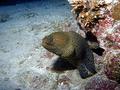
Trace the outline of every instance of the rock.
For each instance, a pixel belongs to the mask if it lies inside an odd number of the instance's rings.
[[[97,76],[90,79],[85,86],[85,90],[115,90],[115,88],[117,84],[117,83],[109,80],[104,77],[105,76],[99,75],[101,76]]]
[[[105,67],[104,71],[106,75],[109,79],[117,81],[119,84],[120,82],[120,54],[119,54],[115,56],[114,56],[107,61]]]
[[[113,13],[112,11],[112,16],[114,20],[120,20],[120,3],[116,5],[112,8],[112,9]]]

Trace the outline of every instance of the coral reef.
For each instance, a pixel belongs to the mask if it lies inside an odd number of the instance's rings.
[[[99,23],[99,20],[101,20],[105,18],[105,16],[104,14],[107,10],[107,4],[105,2],[101,2],[101,3],[95,0],[87,1],[89,0],[73,0],[72,4],[71,2],[72,7],[72,11],[75,15],[75,17],[79,24],[81,28],[82,29],[84,30],[85,28],[85,32],[91,31],[95,26],[95,25]],[[104,9],[104,13],[103,11],[101,14],[102,9]]]
[[[119,84],[120,82],[120,53],[116,54],[118,55],[114,55],[114,56],[109,54],[109,56],[105,58],[110,59],[108,60],[107,60],[104,71],[106,75],[109,79],[117,81]]]
[[[104,0],[103,1],[99,0],[98,1],[96,0],[89,0],[91,1],[85,0],[72,0],[71,4],[72,8],[72,12],[73,12],[79,26],[81,30],[83,30],[86,34],[87,37],[87,33],[91,33],[91,35],[86,38],[93,42],[93,39],[96,43],[97,42],[102,46],[103,46],[101,41],[104,40],[109,39],[113,39],[115,42],[115,39],[118,43],[119,41],[119,36],[119,31],[117,27],[119,26],[114,24],[117,24],[113,21],[116,20],[119,16],[119,4],[115,4],[114,2],[105,3],[107,2]],[[95,36],[92,39],[92,41],[91,38],[91,36]],[[113,35],[112,32],[114,33],[114,34]],[[116,33],[118,33],[118,34],[115,34]],[[114,38],[117,37],[118,37],[118,38]],[[111,27],[111,31],[110,29]]]
[[[113,80],[114,82],[119,83],[120,81],[120,43],[120,24],[119,19],[120,21],[120,14],[119,16],[120,10],[119,12],[120,4],[119,2],[115,2],[115,0],[112,1],[108,3],[107,4],[106,0],[71,0],[72,11],[78,24],[80,28],[80,29],[84,31],[86,35],[86,38],[92,42],[96,42],[102,47],[105,49],[104,55],[101,58],[95,55],[95,63],[97,67],[102,72],[98,72],[102,74],[103,74],[104,78],[106,78],[107,81]],[[95,82],[100,81],[96,79],[98,75],[95,75],[93,82],[91,79],[90,83],[92,84],[88,85],[87,83],[87,87],[86,90],[92,89],[94,90],[98,89],[107,90],[114,90],[116,86],[116,85],[110,89],[111,85],[108,89],[107,84],[109,87],[109,82],[106,82],[106,87],[103,80],[103,82],[100,82],[104,84],[103,87],[102,87],[97,83]],[[101,77],[100,80],[102,80]],[[91,38],[92,37],[94,38]],[[96,88],[97,87],[99,88]]]

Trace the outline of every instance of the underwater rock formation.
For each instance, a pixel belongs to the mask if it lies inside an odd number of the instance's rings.
[[[106,3],[106,1],[105,0],[99,1],[93,0],[87,1],[89,0],[71,0],[72,11],[81,30],[83,30],[86,34],[86,38],[91,42],[95,42],[101,45],[103,43],[100,41],[105,40],[105,37],[110,37],[113,35],[109,35],[111,31],[111,30],[108,31],[109,28],[113,27],[114,22],[112,21],[115,20],[118,18],[119,18],[119,4],[115,5],[115,2],[111,1],[113,2]],[[112,16],[111,14],[112,11]]]
[[[98,76],[91,78],[87,83],[85,86],[85,90],[115,90],[115,88],[117,85],[117,83],[113,81],[107,79],[102,76]]]
[[[111,56],[111,58],[109,54],[110,60],[107,56],[108,60],[109,59],[106,63],[104,71],[106,75],[109,79],[117,81],[119,84],[120,82],[120,53],[114,56]]]
[[[103,48],[104,48],[105,51],[103,57],[102,55],[102,59],[100,60],[95,56],[96,59],[95,64],[97,64],[97,66],[101,66],[99,65],[99,61],[104,66],[106,67],[101,67],[101,71],[103,70],[104,72],[98,72],[104,74],[105,73],[106,76],[104,77],[110,80],[113,80],[119,82],[120,78],[120,61],[119,63],[120,58],[118,53],[120,53],[120,21],[119,23],[120,17],[119,13],[120,11],[120,6],[119,2],[114,2],[115,0],[110,1],[112,2],[106,3],[107,0],[71,0],[72,11],[79,26],[81,30],[85,32],[86,36],[86,41],[87,39],[90,43],[94,43],[93,42],[97,44]],[[99,89],[95,87],[99,87],[100,90],[114,90],[116,86],[116,85],[112,88],[110,88],[111,86],[108,88],[106,88],[108,84],[109,87],[109,82],[106,82],[105,87],[100,86],[101,84],[96,83],[94,84],[92,80],[89,82],[92,84],[88,85],[87,83],[88,86],[86,90],[92,89],[93,90]],[[97,82],[97,78],[93,80],[95,81],[94,82]],[[110,51],[110,53],[106,58],[106,56]],[[94,76],[97,77],[98,75]],[[99,79],[102,80],[102,78]],[[113,56],[115,57],[110,57]]]
[[[72,0],[73,2],[71,4],[72,8],[72,12],[73,12],[77,21],[80,26],[80,28],[86,32],[91,31],[89,32],[93,32],[93,30],[92,30],[95,26],[96,25],[100,22],[98,21],[101,20],[105,18],[104,12],[107,11],[107,4],[104,2],[99,2],[95,0],[87,1],[89,0]],[[105,9],[105,11],[101,13],[101,9]]]
[[[49,51],[56,54],[56,55],[60,56],[53,65],[52,71],[53,70],[58,71],[62,71],[69,70],[78,69],[79,73],[80,71],[80,75],[82,78],[86,78],[91,76],[95,74],[96,73],[94,61],[94,58],[92,50],[90,49],[88,44],[86,40],[77,33],[72,31],[70,32],[56,32],[49,35],[44,38],[43,37],[43,41],[42,43],[43,47],[47,49]]]
[[[115,20],[120,20],[120,3],[116,5],[112,8],[112,16],[114,19]]]

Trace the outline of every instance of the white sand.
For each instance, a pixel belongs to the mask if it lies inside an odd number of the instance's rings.
[[[24,4],[20,4],[12,6],[4,6],[0,7],[0,14],[5,13],[3,14],[8,14],[10,15],[10,19],[4,23],[0,23],[0,90],[28,90],[54,90],[55,84],[54,86],[56,74],[49,73],[46,69],[47,65],[48,67],[51,61],[52,62],[53,61],[48,58],[44,57],[44,55],[46,51],[41,45],[41,41],[44,36],[52,32],[57,31],[56,28],[61,30],[61,26],[64,26],[63,23],[68,23],[73,22],[72,19],[72,15],[70,11],[70,7],[67,1],[61,0],[48,0],[46,1],[42,0],[44,1],[28,3]],[[38,82],[34,81],[33,83],[34,77],[37,75],[39,77],[47,78],[49,82],[44,86],[40,86],[44,80],[42,80]],[[55,56],[51,59],[53,59],[57,56]]]

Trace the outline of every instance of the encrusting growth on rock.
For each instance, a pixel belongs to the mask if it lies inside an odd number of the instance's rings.
[[[73,0],[72,4],[71,2],[72,10],[73,14],[74,12],[75,17],[81,28],[81,29],[85,29],[85,32],[90,31],[92,30],[90,29],[93,29],[96,24],[100,22],[98,21],[105,18],[105,17],[101,11],[102,8],[107,9],[107,4],[105,4],[105,2],[100,3],[96,0],[89,0],[91,1],[85,0]]]
[[[120,20],[120,3],[116,5],[112,8],[112,16],[114,20]]]
[[[49,51],[59,56],[59,57],[53,65],[52,70],[59,71],[63,71],[67,70],[78,69],[80,73],[80,75],[82,78],[86,78],[91,76],[95,74],[96,72],[95,68],[94,59],[93,53],[89,46],[87,42],[82,36],[75,32],[71,31],[69,32],[56,32],[49,35],[44,38],[43,39],[42,46],[48,50]]]

